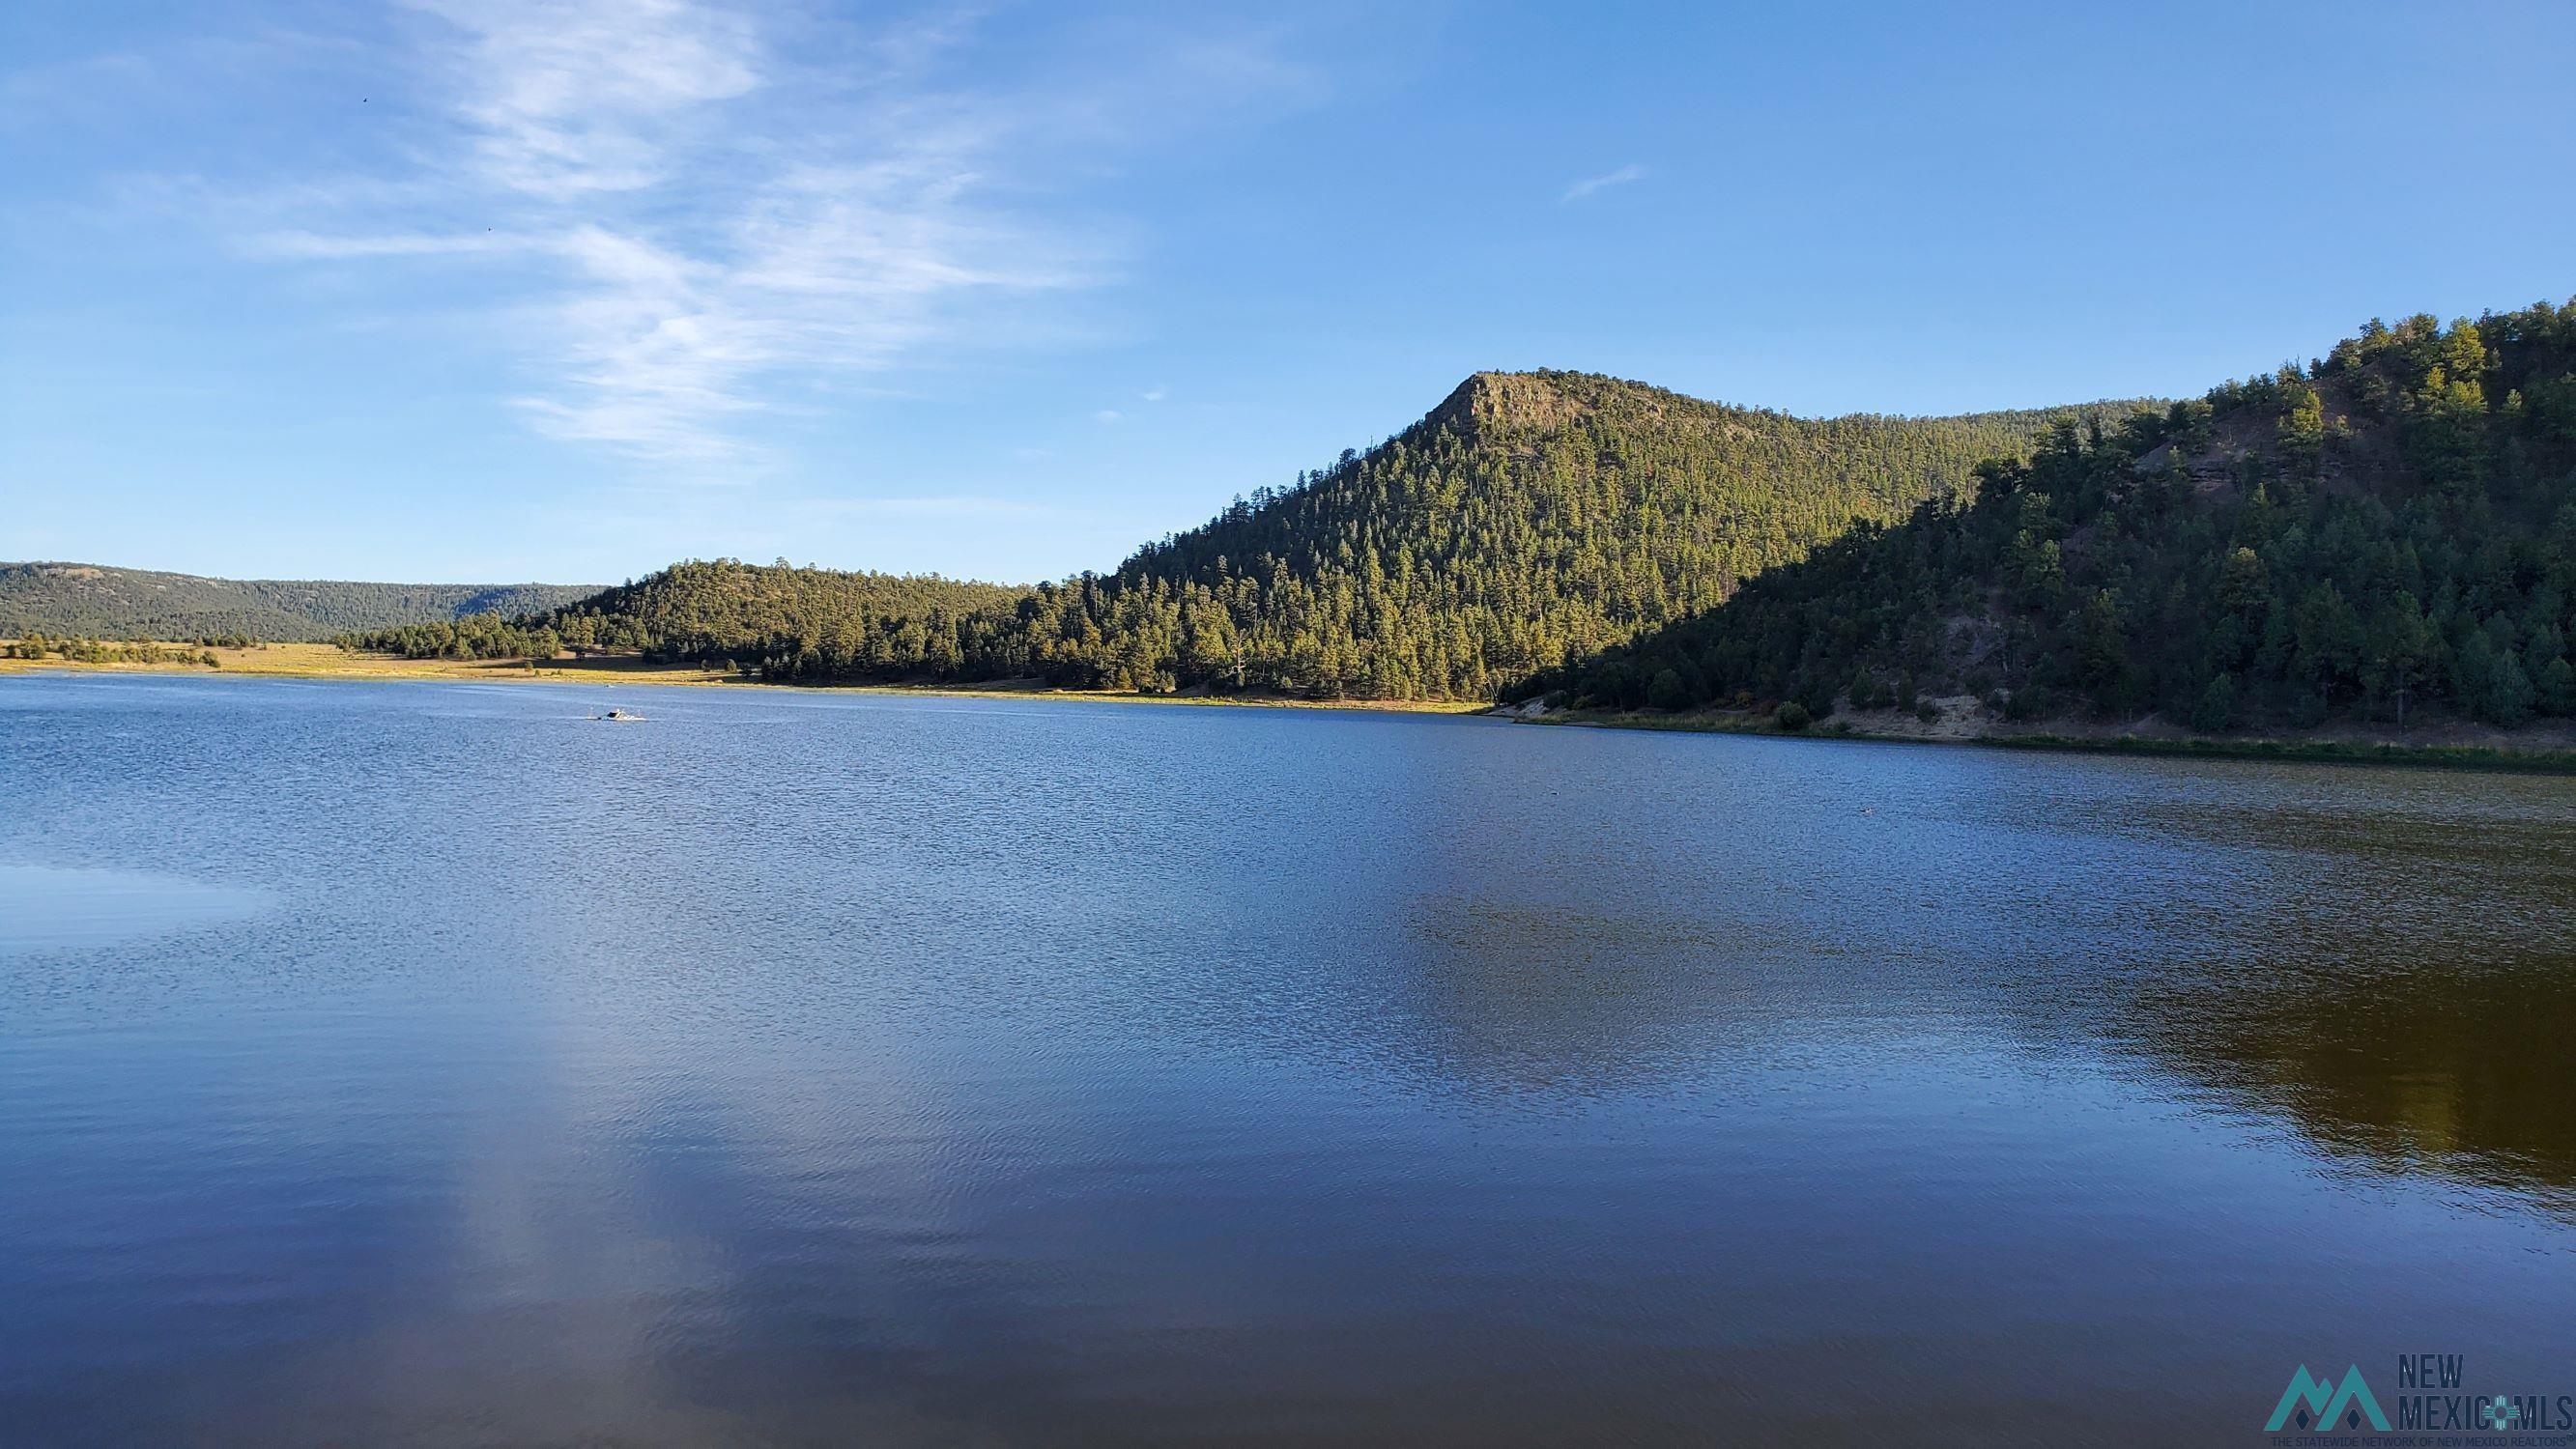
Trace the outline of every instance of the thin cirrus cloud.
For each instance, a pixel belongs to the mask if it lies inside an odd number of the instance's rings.
[[[415,0],[416,7],[452,25],[457,35],[441,54],[454,108],[471,127],[479,169],[511,190],[567,202],[591,193],[639,190],[658,183],[694,128],[705,125],[703,108],[761,87],[763,59],[757,39],[743,19],[677,0],[605,4],[587,0]]]
[[[1033,299],[1099,286],[1115,273],[1115,237],[1041,216],[1011,184],[1048,101],[944,92],[932,77],[967,29],[954,15],[881,35],[836,67],[787,58],[794,47],[741,15],[692,0],[412,0],[420,26],[422,114],[393,174],[293,187],[282,223],[253,230],[251,249],[276,260],[337,265],[475,265],[510,269],[503,285],[459,286],[450,296],[510,296],[490,319],[524,370],[517,410],[543,435],[644,460],[682,465],[737,464],[756,456],[759,419],[802,411],[861,376],[1045,329],[1027,311]]]
[[[1644,178],[1648,174],[1643,166],[1631,163],[1602,174],[1581,179],[1568,186],[1559,198],[1560,204],[1571,203],[1582,200],[1602,190],[1635,182]]]

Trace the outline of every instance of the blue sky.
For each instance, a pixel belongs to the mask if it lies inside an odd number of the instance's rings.
[[[2199,389],[2325,347],[2371,314],[2468,313],[2575,294],[2576,6],[2375,4],[932,6],[610,0],[165,4],[25,0],[0,18],[0,554],[255,576],[611,582],[690,555],[1029,579],[1113,566],[1131,545],[1405,426],[1476,368],[1576,367],[1798,413],[1951,411]]]

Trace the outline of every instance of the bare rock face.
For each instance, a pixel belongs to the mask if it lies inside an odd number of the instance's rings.
[[[1460,434],[1514,431],[1546,431],[1575,419],[1582,407],[1546,377],[1519,373],[1479,372],[1462,382],[1431,416]]]

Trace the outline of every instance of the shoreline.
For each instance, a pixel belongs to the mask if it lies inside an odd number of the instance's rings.
[[[2576,774],[2576,748],[2555,745],[2524,747],[2488,744],[2339,739],[2313,736],[2073,734],[2054,731],[1925,733],[1855,727],[1837,715],[1802,730],[1785,730],[1758,720],[1718,715],[1662,715],[1559,710],[1542,715],[1514,715],[1514,722],[1568,727],[1750,736],[1775,739],[1975,748],[2184,759],[2239,760],[2534,774]]]
[[[1536,716],[1484,702],[1302,699],[1273,695],[1151,694],[1054,688],[1027,681],[995,684],[774,684],[683,665],[657,665],[626,657],[594,661],[557,660],[532,670],[526,661],[419,659],[349,654],[328,644],[268,644],[245,649],[216,649],[219,666],[151,662],[0,659],[0,678],[43,671],[210,677],[234,676],[326,682],[432,682],[589,687],[716,688],[929,697],[1090,702],[1137,705],[1403,713],[1484,717],[1520,724],[1925,746],[1947,746],[2178,759],[2226,759],[2536,774],[2576,774],[2576,746],[2425,742],[2250,734],[2236,737],[2087,733],[2050,729],[2003,731],[1955,725],[1938,733],[1858,724],[1839,714],[1800,731],[1783,730],[1760,718],[1732,713],[1678,714],[1554,710]]]
[[[683,665],[658,665],[629,660],[595,663],[556,660],[532,669],[526,660],[410,660],[392,656],[350,655],[333,645],[272,644],[245,649],[215,649],[220,665],[153,662],[0,659],[0,679],[42,671],[222,678],[227,676],[330,682],[426,682],[573,686],[609,690],[622,685],[1024,700],[1057,700],[1146,705],[1472,715],[1492,709],[1484,702],[1380,700],[1317,700],[1268,695],[1199,695],[1080,690],[1028,685],[888,684],[776,684]]]

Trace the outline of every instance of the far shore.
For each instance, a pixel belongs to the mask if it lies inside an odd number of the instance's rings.
[[[239,648],[168,644],[167,649],[215,655],[216,663],[0,659],[0,677],[39,670],[376,682],[427,681],[557,685],[608,689],[626,685],[828,692],[905,696],[1029,699],[1211,707],[1314,709],[1494,716],[1520,723],[1670,732],[1742,734],[1784,739],[1962,746],[2169,757],[2382,765],[2535,773],[2576,773],[2576,730],[2503,731],[2439,720],[2407,735],[2346,725],[2313,735],[2198,735],[2150,721],[2142,728],[2071,719],[2012,724],[1987,718],[1964,696],[1948,702],[1934,723],[1888,710],[1836,714],[1800,730],[1782,729],[1765,714],[1736,710],[1686,712],[1516,709],[1475,702],[1304,698],[1272,694],[1151,693],[1057,688],[1035,678],[968,684],[769,684],[737,673],[616,656],[565,657],[547,661],[424,659],[343,650],[331,644],[279,643]]]
[[[1151,693],[1057,688],[1035,678],[975,684],[769,684],[734,672],[652,662],[631,656],[564,657],[551,660],[408,659],[393,655],[346,651],[332,644],[274,643],[241,648],[170,644],[164,648],[215,656],[215,665],[166,660],[152,662],[0,659],[0,677],[39,670],[221,677],[232,676],[364,682],[433,681],[508,684],[549,684],[609,688],[628,685],[830,692],[949,697],[993,697],[1215,707],[1326,709],[1465,715],[1488,710],[1482,702],[1339,699],[1325,700],[1266,694]]]
[[[1748,711],[1638,712],[1560,709],[1537,713],[1498,711],[1528,723],[1595,728],[1752,735],[1781,739],[1952,746],[2188,758],[2289,761],[2535,773],[2576,773],[2576,733],[2561,729],[2507,732],[2442,720],[2408,736],[2349,726],[2312,735],[2275,735],[2252,731],[2219,736],[2197,734],[2152,722],[2124,727],[2077,719],[2038,720],[2024,726],[1981,718],[1956,706],[1971,703],[1961,697],[1931,725],[1895,711],[1840,713],[1797,730],[1781,728],[1769,716]]]

